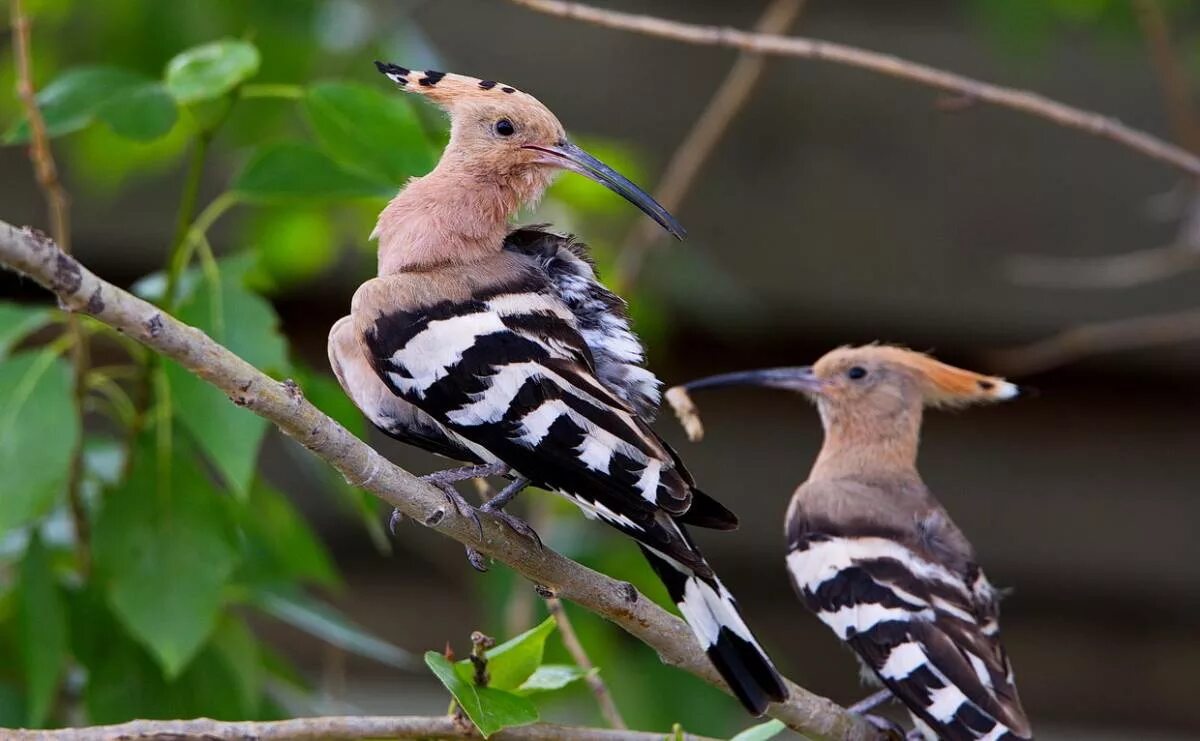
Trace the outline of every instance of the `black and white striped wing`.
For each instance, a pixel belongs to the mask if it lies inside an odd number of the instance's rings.
[[[457,302],[445,301],[411,310],[382,313],[364,333],[376,371],[392,391],[464,438],[484,447],[537,485],[571,495],[584,510],[626,530],[640,531],[651,525],[659,509],[674,515],[685,513],[691,502],[691,486],[669,451],[641,419],[596,378],[590,351],[578,331],[572,314],[554,295],[520,286]]]
[[[963,575],[921,556],[903,544],[886,538],[809,534],[792,541],[787,567],[804,603],[849,646],[910,711],[929,738],[956,740],[1031,738],[1028,722],[1020,705],[1009,661],[999,642],[996,597],[981,570],[973,566]]]
[[[611,391],[634,409],[644,421],[653,422],[661,400],[661,382],[646,366],[645,348],[631,327],[624,300],[609,290],[600,282],[586,245],[571,236],[555,234],[535,225],[515,230],[505,238],[504,249],[525,256],[546,276],[553,291],[574,316],[578,330],[592,354],[596,376]]]

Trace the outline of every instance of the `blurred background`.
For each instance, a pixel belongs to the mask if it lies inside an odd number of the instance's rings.
[[[1195,451],[1200,353],[1200,207],[1194,183],[1168,165],[1075,130],[831,63],[771,58],[673,209],[690,233],[682,245],[642,231],[639,214],[607,191],[568,174],[527,222],[550,221],[590,242],[605,274],[620,280],[657,373],[669,385],[714,372],[810,362],[836,345],[883,340],[935,352],[939,358],[1035,386],[1041,393],[1000,407],[928,416],[920,468],[969,538],[994,583],[1013,589],[1004,606],[1003,634],[1041,739],[1179,739],[1200,737],[1195,671],[1200,662],[1200,458]],[[111,111],[61,123],[53,148],[72,202],[74,253],[97,274],[125,287],[157,272],[159,297],[169,251],[179,244],[181,200],[196,183],[196,213],[214,217],[207,236],[214,260],[245,289],[227,320],[257,322],[278,346],[259,363],[296,378],[310,397],[410,470],[424,474],[443,463],[366,431],[329,376],[324,337],[375,264],[369,230],[389,188],[431,167],[445,135],[440,113],[395,94],[370,63],[376,59],[506,81],[542,99],[585,147],[652,190],[738,57],[728,49],[685,45],[540,15],[511,3],[477,0],[263,0],[191,2],[42,0],[32,3],[34,81],[40,89],[79,66],[108,65],[157,80],[177,53],[222,38],[253,43],[260,61],[213,101],[179,93],[156,130],[130,132]],[[57,695],[38,723],[116,720],[157,711],[243,717],[319,712],[442,713],[448,698],[417,656],[449,644],[464,656],[472,629],[508,637],[542,619],[542,601],[501,565],[478,575],[455,543],[409,523],[387,538],[385,515],[272,430],[249,431],[245,471],[214,461],[222,430],[251,424],[219,398],[177,413],[176,452],[201,448],[197,465],[256,508],[226,514],[243,533],[212,604],[216,623],[255,647],[257,686],[238,703],[186,685],[186,660],[164,674],[142,660],[137,686],[95,697],[96,666],[75,623],[91,609],[116,612],[112,631],[140,634],[108,571],[76,570],[70,510],[62,491],[0,529],[0,720],[28,723],[21,589],[34,543],[47,550],[68,623]],[[1193,3],[1149,0],[808,0],[786,30],[892,54],[1092,109],[1190,148],[1199,145],[1200,11]],[[793,596],[783,565],[782,513],[821,443],[817,415],[801,399],[761,390],[697,396],[709,436],[691,445],[667,412],[656,428],[679,448],[702,486],[741,515],[741,530],[699,538],[781,669],[800,684],[846,705],[864,696],[855,662]],[[749,724],[729,698],[660,664],[650,650],[569,605],[578,632],[631,726],[727,735]],[[521,505],[552,547],[662,598],[634,548],[544,494],[528,494]],[[83,515],[103,531],[107,491],[133,485],[115,472],[132,449],[108,414],[89,407],[82,440],[98,470]],[[0,220],[50,228],[24,145],[0,148]],[[602,6],[698,23],[753,28],[770,3],[603,1]],[[543,717],[599,723],[587,689],[577,685],[544,701]],[[388,109],[363,96],[360,117],[328,115],[344,99],[327,79],[388,95]],[[337,171],[280,172],[278,159],[303,160],[289,146],[320,153]],[[277,559],[308,561],[257,572],[255,540],[291,543]],[[36,285],[0,274],[4,301],[46,304]],[[95,336],[92,366],[122,364],[130,355],[117,340]],[[204,244],[179,278],[184,315],[206,264]],[[0,129],[23,118],[15,97],[1,95]],[[0,63],[0,91],[14,89],[15,69],[8,48]],[[59,329],[43,328],[23,340],[26,353],[53,341]],[[267,520],[299,541],[246,532]],[[203,169],[187,175],[200,138],[209,140]],[[358,147],[395,150],[393,159],[368,161]],[[294,589],[295,601],[270,602],[274,587]],[[213,430],[195,422],[211,410]],[[175,580],[192,578],[182,559]]]

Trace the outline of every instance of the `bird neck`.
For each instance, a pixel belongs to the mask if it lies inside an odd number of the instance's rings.
[[[809,479],[823,478],[827,479],[848,478],[864,475],[893,474],[901,472],[915,472],[923,408],[917,406],[884,415],[822,406],[820,410],[825,432],[824,441]]]
[[[435,169],[426,176],[412,179],[388,204],[381,213],[372,236],[378,240],[378,274],[383,275],[450,265],[465,265],[479,261],[501,250],[509,227],[509,219],[521,206],[538,200],[552,177],[544,168],[527,168],[505,172],[490,170],[448,150]]]

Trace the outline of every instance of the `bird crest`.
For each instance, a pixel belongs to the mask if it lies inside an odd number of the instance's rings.
[[[457,74],[430,70],[413,70],[390,63],[375,61],[376,68],[404,91],[425,96],[449,111],[457,103],[469,101],[495,101],[508,96],[520,97],[536,101],[532,97],[505,83]]]

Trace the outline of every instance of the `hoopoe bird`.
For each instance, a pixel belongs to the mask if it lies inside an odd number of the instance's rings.
[[[998,595],[978,565],[972,546],[922,481],[916,463],[923,410],[927,407],[956,407],[1016,398],[1019,388],[1001,378],[982,375],[941,363],[929,356],[898,347],[871,345],[835,349],[810,367],[780,368],[718,375],[684,384],[686,391],[735,385],[757,385],[800,392],[816,402],[824,430],[824,443],[807,479],[795,492],[786,515],[787,568],[802,602],[859,656],[866,678],[875,678],[909,709],[919,739],[1032,739],[1029,722],[1019,699],[1011,665],[999,638]]]
[[[569,141],[559,120],[534,97],[503,83],[376,62],[378,69],[403,90],[425,96],[449,113],[452,134],[439,162],[428,175],[410,180],[382,211],[372,236],[378,241],[378,276],[362,285],[353,296],[351,313],[334,324],[329,339],[329,358],[342,387],[375,426],[394,438],[468,465],[427,476],[464,516],[476,517],[452,482],[490,475],[507,475],[513,481],[482,507],[528,537],[537,538],[529,525],[502,510],[529,483],[560,494],[637,542],[721,676],[748,710],[757,715],[787,696],[785,685],[739,613],[734,600],[690,538],[685,525],[727,530],[737,526],[735,515],[699,490],[676,454],[649,426],[660,400],[660,382],[645,366],[645,353],[626,316],[624,302],[600,284],[584,245],[539,227],[511,229],[509,219],[522,205],[537,201],[560,170],[583,174],[623,196],[679,239],[685,235],[677,221],[640,188]],[[468,551],[473,566],[486,570],[481,554]]]

